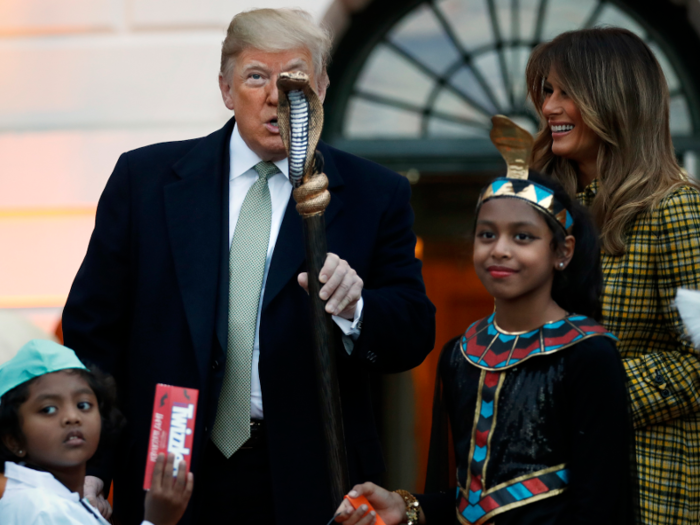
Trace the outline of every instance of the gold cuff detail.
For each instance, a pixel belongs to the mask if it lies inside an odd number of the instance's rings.
[[[413,494],[405,490],[400,489],[393,491],[403,498],[406,504],[406,521],[407,525],[418,525],[419,517],[421,509],[420,505],[418,501]]]

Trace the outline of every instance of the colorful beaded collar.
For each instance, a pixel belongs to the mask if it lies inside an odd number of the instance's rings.
[[[548,323],[537,329],[526,332],[511,333],[502,330],[495,324],[495,313],[490,316],[472,324],[461,338],[460,345],[464,357],[472,364],[485,370],[500,371],[517,365],[534,356],[551,354],[586,339],[597,336],[605,336],[617,341],[616,337],[596,321],[585,316],[570,315],[561,320]]]

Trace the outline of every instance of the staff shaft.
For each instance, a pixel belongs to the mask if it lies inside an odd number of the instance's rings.
[[[318,386],[320,408],[326,446],[326,457],[334,508],[341,502],[349,487],[349,481],[339,386],[337,380],[334,329],[334,325],[330,315],[325,310],[325,302],[319,296],[321,285],[319,276],[327,255],[325,219],[323,213],[303,218],[308,270],[308,277],[314,344],[314,356]]]

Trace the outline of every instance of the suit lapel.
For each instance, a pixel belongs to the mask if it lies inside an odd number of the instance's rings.
[[[320,142],[317,149],[323,154],[325,166],[324,170],[329,180],[329,190],[331,193],[331,200],[325,212],[326,228],[327,232],[332,226],[335,218],[339,212],[343,209],[344,205],[341,197],[344,184],[343,178],[335,164],[331,149],[325,143]]]
[[[216,334],[222,349],[226,350],[226,300],[227,293],[218,293],[227,289],[228,230],[228,198],[229,142],[234,123],[232,118],[222,129],[204,138],[184,157],[172,167],[180,180],[164,186],[166,216],[176,272],[201,377],[206,373],[210,358],[212,335]],[[296,212],[294,199],[290,196],[280,230],[267,279],[263,303],[264,310],[290,279],[295,279],[305,259],[305,250],[301,216]],[[323,142],[318,148],[325,156],[325,172],[329,179],[330,203],[325,213],[327,233],[332,229],[334,220],[343,207],[342,194],[343,180],[333,161],[332,152]]]
[[[233,126],[233,118],[224,128],[204,138],[172,167],[180,179],[165,186],[164,193],[168,230],[177,278],[200,372],[200,377],[204,377],[210,359],[212,339],[215,329],[218,293],[220,285],[221,254],[224,223],[222,202],[223,178],[228,179],[228,142]]]
[[[301,271],[301,267],[305,259],[305,241],[303,235],[303,221],[296,210],[296,204],[292,195],[290,196],[274,251],[267,279],[263,300],[263,311],[287,283],[292,279],[296,280],[296,275]],[[325,163],[324,170],[329,180],[329,190],[331,194],[331,201],[325,213],[326,227],[327,233],[332,227],[334,219],[343,207],[343,202],[340,196],[342,191],[343,180],[333,161],[331,150],[322,141],[317,148],[323,154]]]

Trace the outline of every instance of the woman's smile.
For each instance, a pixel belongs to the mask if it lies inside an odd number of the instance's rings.
[[[579,163],[594,165],[597,157],[600,141],[598,137],[584,121],[579,109],[574,101],[564,88],[555,70],[551,69],[544,85],[545,98],[542,107],[542,112],[547,121],[552,137],[552,153]]]
[[[575,128],[575,124],[557,121],[551,121],[547,124],[549,124],[552,134],[553,139],[556,140],[569,134]]]

